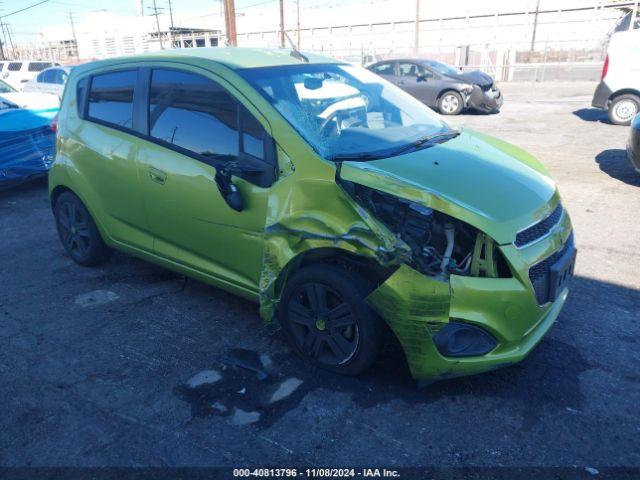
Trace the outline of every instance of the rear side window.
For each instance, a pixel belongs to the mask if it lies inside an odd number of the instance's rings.
[[[149,121],[150,136],[162,141],[190,151],[202,156],[224,160],[221,156],[237,156],[239,151],[238,114],[238,104],[219,84],[205,77],[196,74],[171,70],[155,69],[152,74],[150,94]]]
[[[50,70],[52,73],[51,83],[62,85],[65,83],[67,77],[67,73],[62,69],[54,69]]]
[[[22,63],[20,62],[12,62],[8,64],[8,71],[20,71],[22,67]]]
[[[28,71],[31,72],[39,72],[43,70],[52,66],[52,64],[47,62],[30,62],[28,66]]]
[[[137,70],[128,70],[96,75],[92,77],[89,97],[88,110],[87,115],[92,119],[97,120],[112,125],[132,129],[133,103],[133,95],[137,77]]]

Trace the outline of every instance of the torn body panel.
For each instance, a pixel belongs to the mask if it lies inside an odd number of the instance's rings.
[[[301,262],[306,252],[317,251],[321,249],[334,249],[373,261],[384,267],[396,266],[411,258],[411,250],[404,242],[345,194],[332,179],[328,181],[289,181],[282,185],[283,195],[273,195],[270,201],[265,231],[263,262],[259,288],[261,317],[268,323],[273,320],[281,289],[289,272],[295,270],[296,264]],[[317,209],[317,198],[324,198],[324,208],[320,213]]]

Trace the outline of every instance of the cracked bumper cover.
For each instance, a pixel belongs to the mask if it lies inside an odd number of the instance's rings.
[[[567,289],[560,294],[555,302],[545,307],[538,307],[529,288],[516,278],[487,278],[451,276],[449,282],[436,280],[425,276],[404,264],[370,295],[366,300],[391,327],[404,349],[412,376],[417,379],[441,379],[480,373],[516,363],[525,358],[551,327],[560,313],[567,296]],[[450,319],[470,323],[487,331],[498,341],[497,347],[485,355],[459,358],[445,357],[440,354],[432,338]]]
[[[500,90],[496,87],[492,87],[490,90],[484,91],[478,86],[474,85],[472,90],[466,102],[467,107],[486,113],[491,113],[499,111],[503,103],[504,99]]]

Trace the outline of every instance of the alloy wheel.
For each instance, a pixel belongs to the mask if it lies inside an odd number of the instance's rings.
[[[88,226],[83,214],[72,202],[66,202],[61,206],[59,216],[59,226],[62,240],[72,254],[76,256],[81,257],[85,255],[89,249],[90,245],[90,235]]]
[[[448,94],[444,96],[441,104],[443,110],[447,113],[453,113],[458,109],[459,105],[459,100],[454,94]]]
[[[621,123],[625,123],[631,120],[636,114],[638,110],[636,103],[631,100],[621,100],[614,108],[614,115]]]
[[[359,342],[359,333],[358,326],[350,306],[337,292],[325,285],[318,283],[308,283],[299,287],[292,296],[289,302],[287,311],[293,337],[297,345],[304,353],[318,362],[327,365],[341,365],[350,360],[357,350]]]

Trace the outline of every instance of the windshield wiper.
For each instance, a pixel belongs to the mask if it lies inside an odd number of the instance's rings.
[[[431,143],[435,140],[438,140],[446,138],[450,139],[456,137],[460,135],[460,131],[456,130],[450,130],[438,133],[422,137],[413,142],[394,151],[389,156],[396,156],[426,144]]]
[[[331,161],[337,162],[348,161],[367,161],[380,159],[386,157],[386,155],[377,155],[369,153],[363,153],[359,154],[355,154],[337,155],[331,157]]]

